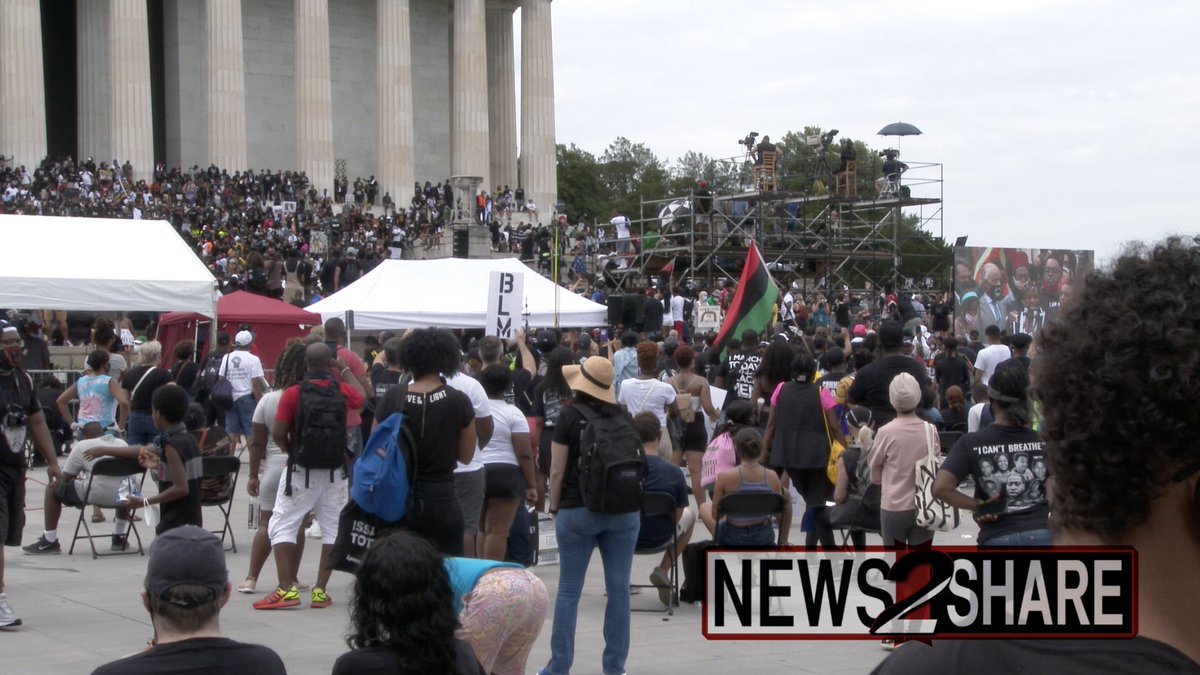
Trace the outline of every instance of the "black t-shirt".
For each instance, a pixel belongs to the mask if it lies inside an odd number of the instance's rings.
[[[1130,639],[1090,640],[934,640],[931,646],[916,642],[903,644],[873,671],[871,675],[924,675],[928,673],[1053,673],[1057,675],[1093,675],[1098,673],[1136,675],[1167,673],[1200,673],[1200,665],[1169,645],[1143,637]]]
[[[405,373],[391,370],[381,364],[372,364],[370,368],[369,375],[374,392],[374,401],[381,401],[392,388],[403,382],[407,383],[412,380]],[[380,417],[375,418],[380,421],[386,418]]]
[[[761,356],[756,349],[743,349],[729,355],[727,362],[720,369],[718,376],[724,378],[725,387],[728,391],[725,408],[735,399],[750,399],[753,393],[755,376],[761,364]]]
[[[101,666],[95,669],[91,675],[158,675],[164,673],[179,673],[223,675],[286,675],[286,669],[280,657],[272,650],[262,645],[242,643],[223,637],[213,638],[195,638],[155,646],[148,650]]]
[[[50,354],[46,341],[39,337],[26,335],[23,339],[23,344],[22,355],[20,363],[21,368],[28,370],[42,370],[50,368]]]
[[[338,657],[332,669],[332,675],[426,675],[427,671],[415,668],[405,667],[399,652],[391,647],[379,646],[354,650]],[[456,658],[453,670],[443,675],[483,675],[483,670],[479,664],[470,645],[463,641],[455,638],[454,643]]]
[[[682,474],[677,467],[656,455],[648,454],[646,458],[646,473],[643,487],[645,492],[658,492],[670,494],[675,498],[677,508],[684,508],[688,505],[689,489]],[[674,516],[642,516],[637,542],[638,548],[651,548],[660,546],[669,541],[675,528]]]
[[[1006,504],[1005,511],[995,523],[981,523],[978,541],[982,544],[993,537],[1030,530],[1048,528],[1049,506],[1044,485],[1048,469],[1042,442],[1038,433],[1028,428],[991,424],[974,433],[966,434],[957,441],[949,453],[941,468],[954,474],[960,481],[971,475],[975,478],[975,496],[979,499],[989,499],[998,495]]]
[[[935,358],[934,369],[938,384],[939,395],[944,396],[947,389],[952,386],[958,386],[963,389],[964,395],[970,395],[971,376],[973,372],[973,366],[968,364],[964,356],[956,352],[954,354],[944,353],[940,354]]]
[[[849,398],[855,404],[870,408],[878,428],[895,419],[896,413],[890,402],[889,395],[889,387],[892,380],[899,373],[906,372],[912,375],[923,388],[928,384],[927,368],[912,357],[896,354],[886,356],[869,364],[856,373],[855,380],[849,390]]]
[[[385,420],[393,413],[401,410],[400,397],[401,392],[407,392],[403,406],[405,424],[412,433],[417,443],[417,467],[416,480],[424,482],[447,482],[453,480],[453,473],[457,465],[457,456],[460,433],[476,418],[469,396],[444,384],[427,393],[414,392],[407,389],[393,388],[376,407],[376,419]]]
[[[195,439],[180,425],[168,434],[160,451],[160,461],[154,473],[161,494],[173,486],[168,465],[167,453],[172,450],[178,454],[187,476],[188,492],[184,497],[160,504],[160,521],[156,528],[156,534],[160,534],[174,528],[184,525],[192,525],[203,527],[201,499],[202,490],[201,481],[201,454]]]
[[[130,403],[130,411],[147,414],[152,414],[152,394],[160,386],[171,383],[173,379],[169,371],[159,367],[141,365],[126,371],[122,378],[122,388],[133,394],[136,387],[136,396],[131,396]]]
[[[850,308],[848,302],[840,302],[835,305],[834,313],[838,325],[849,328],[851,323],[850,316]]]
[[[38,413],[41,409],[31,379],[28,374],[19,369],[14,369],[8,375],[0,375],[0,424],[4,423],[8,412],[18,410],[28,416]],[[7,434],[0,433],[0,464],[24,469],[23,445],[18,444],[14,449],[7,441]],[[24,428],[28,429],[28,420]]]
[[[190,390],[195,383],[199,372],[199,364],[193,361],[175,363],[171,370],[171,374],[174,379],[175,383],[186,390]]]
[[[563,409],[560,413],[558,423],[554,430],[553,442],[560,443],[568,446],[569,450],[567,465],[564,473],[562,490],[558,507],[562,509],[579,508],[584,506],[582,495],[578,480],[579,446],[582,432],[587,423],[583,413],[578,410],[579,405],[592,405],[588,403],[576,403]],[[596,413],[603,416],[628,415],[622,408],[616,405],[602,404],[593,408]]]

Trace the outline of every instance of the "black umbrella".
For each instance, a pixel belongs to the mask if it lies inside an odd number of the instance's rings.
[[[914,125],[909,123],[899,122],[887,124],[876,133],[885,136],[895,136],[900,137],[912,135],[920,135],[923,133]],[[899,148],[899,139],[897,142],[897,151]]]

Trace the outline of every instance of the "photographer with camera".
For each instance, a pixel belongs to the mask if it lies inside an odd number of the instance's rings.
[[[0,319],[0,403],[3,407],[3,433],[0,437],[0,629],[21,625],[5,594],[3,546],[20,546],[24,521],[26,460],[23,454],[26,435],[31,434],[35,446],[47,463],[48,489],[53,489],[61,478],[61,473],[49,431],[30,376],[20,366],[22,339],[16,326]]]

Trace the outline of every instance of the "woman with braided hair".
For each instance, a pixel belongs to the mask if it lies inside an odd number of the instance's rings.
[[[274,442],[269,432],[282,394],[287,388],[302,381],[305,373],[305,344],[299,339],[288,340],[275,365],[273,388],[258,401],[252,417],[252,430],[249,445],[250,477],[246,483],[249,496],[257,498],[260,510],[260,522],[252,543],[251,556],[247,577],[237,588],[238,592],[250,594],[255,593],[256,581],[271,551],[267,530],[274,507],[279,484],[287,463],[287,457]],[[298,535],[296,565],[298,570],[304,546],[304,531],[302,527]]]

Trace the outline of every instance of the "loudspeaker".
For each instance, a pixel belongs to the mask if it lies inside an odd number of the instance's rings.
[[[625,298],[627,296],[619,295],[610,295],[607,299],[608,317],[607,315],[608,324],[614,326],[623,323]]]
[[[453,234],[452,255],[454,258],[467,259],[469,256],[469,245],[470,233],[468,229],[464,228],[460,229],[454,229]]]

